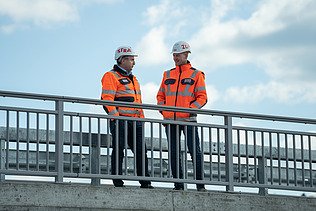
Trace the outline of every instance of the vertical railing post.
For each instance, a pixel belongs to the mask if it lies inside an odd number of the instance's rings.
[[[92,136],[92,140],[91,161],[91,173],[94,174],[100,174],[100,155],[101,149],[100,151],[101,146],[100,145],[101,141],[101,137],[100,130],[98,130],[98,135],[96,136]],[[100,178],[91,178],[91,184],[97,186],[101,184],[101,182]],[[100,124],[98,124],[98,127],[100,127]]]
[[[57,173],[57,175],[55,178],[55,182],[58,183],[62,183],[63,181],[63,172],[64,174],[63,167],[63,161],[64,157],[63,150],[63,124],[64,112],[63,101],[59,100],[55,101],[55,109],[57,113],[56,115],[55,124],[55,169]]]
[[[257,172],[259,183],[260,184],[266,184],[267,180],[266,173],[266,164],[267,160],[264,155],[264,153],[262,157],[258,157],[258,167],[257,171],[259,172]],[[263,195],[263,196],[267,195],[268,191],[268,189],[263,187],[260,187],[259,190],[259,195]]]
[[[186,176],[187,168],[188,170],[187,166],[187,163],[185,159],[186,148],[184,148],[182,147],[183,145],[181,147],[180,155],[182,168],[183,176],[184,179],[189,179]],[[184,190],[187,190],[187,183],[184,183]],[[184,147],[186,147],[185,145]]]
[[[4,170],[5,168],[5,157],[6,159],[5,152],[5,141],[0,139],[0,170]],[[0,182],[4,182],[5,180],[5,174],[1,174],[0,172]]]
[[[226,127],[225,134],[226,139],[225,146],[225,153],[226,171],[226,182],[228,182],[228,184],[226,187],[226,191],[231,192],[235,191],[234,190],[233,179],[233,152],[232,133],[232,117],[230,116],[225,116],[225,124],[227,128]]]

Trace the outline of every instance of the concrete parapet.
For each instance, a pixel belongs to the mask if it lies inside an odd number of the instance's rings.
[[[198,192],[193,190],[185,191],[174,191],[166,188],[144,189],[137,187],[116,188],[110,185],[95,186],[87,184],[62,183],[62,184],[55,183],[33,182],[6,182],[0,183],[0,210],[98,210],[182,210],[241,210],[246,211],[254,210],[258,211],[275,210],[281,211],[300,210],[308,211],[316,210],[316,198],[299,197],[289,196],[277,196],[273,195],[265,196],[261,196],[254,194],[215,192]]]

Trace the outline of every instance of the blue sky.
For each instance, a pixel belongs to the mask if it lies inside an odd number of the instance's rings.
[[[52,94],[99,99],[101,88],[101,76],[113,67],[114,62],[114,51],[120,45],[131,45],[139,54],[133,72],[141,83],[144,103],[156,104],[155,96],[161,81],[163,71],[172,68],[174,64],[170,53],[172,45],[177,41],[184,40],[190,43],[192,51],[189,59],[194,67],[205,71],[209,102],[204,108],[209,109],[312,118],[316,119],[316,0],[209,0],[196,0],[142,0],[136,1],[118,0],[0,0],[0,90],[28,92],[46,94]]]

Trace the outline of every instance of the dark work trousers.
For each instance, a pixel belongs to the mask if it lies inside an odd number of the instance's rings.
[[[171,167],[173,178],[178,178],[182,179],[183,177],[182,165],[181,158],[181,153],[180,155],[181,147],[180,140],[182,130],[185,134],[185,126],[181,125],[178,125],[178,139],[177,136],[177,125],[171,124],[170,127],[170,138],[169,135],[169,128],[167,124],[166,127],[166,133],[168,138],[168,142],[170,142],[171,152]],[[194,164],[196,165],[196,172],[193,173],[196,175],[195,179],[200,180],[202,180],[202,158],[199,140],[198,132],[197,127],[191,126],[186,126],[187,130],[187,145],[189,153],[190,154]],[[182,183],[175,183],[175,188],[184,188],[184,184]],[[197,184],[197,188],[205,187],[204,186],[204,184]],[[194,138],[193,133],[193,132],[195,133],[195,144],[193,139]],[[195,158],[194,155],[194,143],[195,145]],[[178,162],[179,168],[178,170],[177,166],[177,162]],[[177,148],[178,150],[178,159],[177,156]],[[178,141],[178,145],[177,147],[177,143]]]
[[[113,150],[111,156],[111,175],[117,175],[116,170],[116,164],[118,164],[118,175],[122,175],[122,168],[125,145],[126,142],[134,154],[135,155],[133,142],[136,141],[136,166],[137,176],[146,176],[150,176],[148,172],[148,162],[146,144],[144,147],[144,155],[142,148],[142,138],[143,136],[142,123],[138,121],[135,122],[136,139],[133,141],[134,132],[133,125],[133,121],[115,120],[110,121],[110,128],[112,136],[112,146]],[[114,186],[123,186],[124,182],[120,179],[113,179]],[[150,184],[150,181],[139,181],[142,187]],[[125,143],[125,122],[127,122],[127,133],[126,135],[127,139]],[[117,132],[116,125],[118,122],[118,140],[116,140],[116,136]],[[145,167],[144,172],[145,174],[143,175],[143,161]],[[116,157],[117,159],[116,153],[118,153],[118,157],[119,159],[117,163]]]

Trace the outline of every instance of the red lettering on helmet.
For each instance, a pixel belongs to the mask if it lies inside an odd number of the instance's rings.
[[[182,49],[187,49],[188,47],[188,45],[183,44],[181,45]]]
[[[131,49],[129,48],[121,48],[116,51],[119,53],[125,52],[123,53],[131,52]]]

